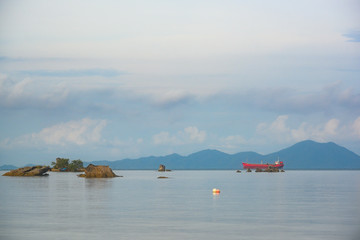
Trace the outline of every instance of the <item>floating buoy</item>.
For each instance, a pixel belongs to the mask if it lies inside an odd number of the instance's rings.
[[[215,188],[213,190],[213,194],[220,194],[220,190]]]

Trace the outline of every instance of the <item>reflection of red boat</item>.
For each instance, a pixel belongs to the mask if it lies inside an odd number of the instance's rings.
[[[257,169],[255,168],[263,169],[267,169],[269,166],[277,168],[282,168],[284,167],[284,163],[281,161],[277,161],[273,164],[268,164],[270,163],[262,164],[263,163],[259,164],[245,163],[241,163],[243,164],[243,168],[246,169]]]

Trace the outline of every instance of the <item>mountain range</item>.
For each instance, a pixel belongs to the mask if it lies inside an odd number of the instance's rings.
[[[284,162],[286,169],[298,169],[311,170],[322,169],[326,170],[337,169],[360,169],[360,156],[351,151],[332,142],[326,143],[320,143],[309,140],[306,140],[295,144],[292,146],[271,154],[263,155],[253,152],[242,152],[234,154],[229,154],[216,150],[205,150],[194,153],[187,156],[182,156],[178,154],[173,154],[165,156],[156,157],[152,156],[135,159],[126,159],[115,161],[95,161],[90,163],[98,165],[108,165],[113,169],[146,170],[151,169],[153,170],[158,168],[160,164],[165,165],[167,169],[188,170],[221,170],[242,169],[242,162],[257,163],[264,162],[273,163],[278,159]]]
[[[84,162],[84,167],[91,163],[97,165],[109,165],[112,169],[133,170],[154,170],[158,168],[160,164],[165,165],[167,169],[180,170],[227,170],[242,169],[242,162],[257,163],[264,162],[273,163],[278,159],[284,162],[284,169],[294,169],[315,170],[320,169],[324,170],[339,169],[360,169],[360,156],[349,150],[332,142],[326,143],[320,143],[309,140],[307,140],[295,144],[292,146],[271,154],[263,155],[253,152],[242,152],[234,154],[229,154],[216,150],[205,150],[194,153],[187,156],[182,156],[178,154],[174,154],[157,157],[153,156],[134,159],[126,159],[114,161],[102,161]],[[0,170],[15,168],[17,167],[10,165],[2,165]]]

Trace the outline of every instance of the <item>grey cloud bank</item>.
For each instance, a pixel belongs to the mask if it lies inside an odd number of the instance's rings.
[[[349,39],[348,41],[353,42],[360,42],[360,31],[355,31],[351,32],[343,35]]]
[[[52,77],[89,77],[94,76],[111,77],[115,77],[126,73],[122,72],[121,72],[114,69],[85,69],[77,70],[71,69],[69,70],[36,70],[20,71],[19,73],[23,75],[31,76]]]
[[[359,6],[351,0],[333,1],[329,0],[292,2],[277,0],[271,2],[257,1],[202,1],[140,2],[116,1],[93,1],[85,6],[82,2],[58,1],[46,2],[31,0],[23,2],[7,1],[0,4],[0,163],[34,162],[38,159],[64,157],[87,160],[131,158],[152,155],[162,155],[174,153],[187,154],[211,147],[228,152],[248,151],[269,152],[288,146],[300,140],[311,139],[323,142],[332,141],[360,154],[359,118],[360,114],[359,58],[360,54],[358,15]]]

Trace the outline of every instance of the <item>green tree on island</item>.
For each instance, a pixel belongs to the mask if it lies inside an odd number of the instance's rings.
[[[73,160],[68,166],[68,170],[71,171],[77,171],[81,168],[83,168],[83,162],[79,159],[77,160]]]
[[[70,162],[69,164],[69,159],[65,158],[56,158],[56,162],[52,162],[52,164],[53,168],[61,170],[70,171],[72,172],[77,171],[81,168],[83,168],[83,163],[80,159],[76,160],[72,160],[71,164]]]
[[[69,164],[69,159],[63,158],[56,158],[56,162],[52,162],[53,168],[60,169],[67,168]]]

